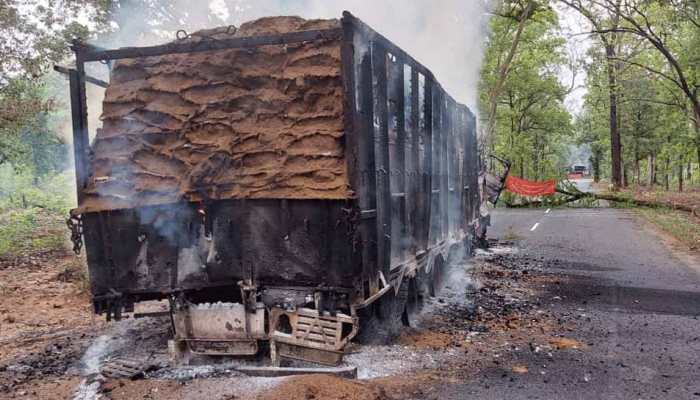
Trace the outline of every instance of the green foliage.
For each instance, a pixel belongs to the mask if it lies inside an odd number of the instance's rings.
[[[567,91],[559,81],[559,73],[566,61],[563,49],[566,41],[558,32],[559,25],[556,12],[540,4],[524,28],[518,50],[513,59],[498,99],[495,134],[491,141],[491,151],[500,157],[512,161],[512,173],[526,178],[538,180],[559,177],[567,157],[567,144],[572,136],[571,116],[563,104]],[[515,35],[518,21],[507,17],[494,17],[490,24],[491,30],[482,70],[480,88],[480,110],[487,110],[492,88],[498,83],[504,57],[510,49]],[[482,120],[489,117],[482,114]]]
[[[662,230],[669,234],[693,250],[700,248],[700,224],[695,218],[689,218],[688,213],[681,211],[672,210],[665,208],[639,208],[639,213],[645,218]]]
[[[67,239],[64,221],[55,212],[39,208],[29,208],[8,211],[0,214],[0,258],[10,257],[37,251],[47,252],[65,249]]]
[[[24,171],[16,171],[10,164],[0,165],[0,213],[18,209],[38,208],[61,214],[65,216],[74,203],[72,187],[74,187],[72,174],[66,172],[49,176],[38,178],[30,172]]]
[[[600,164],[602,173],[609,177],[610,141],[610,91],[607,65],[610,60],[603,46],[605,40],[614,44],[616,54],[613,63],[617,85],[612,89],[618,96],[618,120],[622,142],[622,168],[628,184],[660,184],[668,187],[687,177],[700,162],[700,115],[696,106],[700,85],[700,7],[697,2],[687,1],[668,2],[633,0],[617,3],[611,0],[566,0],[599,22],[599,27],[606,28],[606,33],[597,33],[588,55],[585,108],[575,123],[578,141],[590,143],[593,155],[592,159]]]
[[[65,223],[66,216],[74,201],[70,194],[70,188],[74,186],[72,182],[73,176],[68,173],[58,174],[37,179],[32,173],[25,171],[15,171],[10,164],[0,165],[0,258],[9,257],[39,251],[44,252],[64,249],[67,241],[67,229]]]
[[[59,2],[34,0],[0,0],[0,30],[3,40],[0,44],[0,89],[14,79],[34,80],[40,77],[55,63],[61,62],[69,51],[70,42],[75,39],[84,39],[90,36],[91,24],[93,29],[103,21],[106,15],[103,2],[84,0],[68,0]]]
[[[67,62],[66,57],[70,52],[70,43],[76,39],[86,39],[103,28],[107,17],[106,8],[109,3],[105,1],[75,0],[52,2],[37,0],[0,0],[0,34],[3,39],[0,43],[0,165],[11,164],[14,168],[36,175],[35,181],[67,168],[67,147],[57,128],[56,120],[58,115],[66,115],[66,105],[57,101],[64,93],[57,94],[57,88],[46,74],[52,65]]]

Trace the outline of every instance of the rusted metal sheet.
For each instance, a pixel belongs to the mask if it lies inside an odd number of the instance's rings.
[[[191,305],[183,310],[178,310],[173,313],[173,322],[177,338],[183,340],[191,337],[202,338],[213,341],[217,340],[266,339],[265,324],[265,307],[263,303],[258,303],[255,309],[250,313],[242,303],[206,303],[204,304]]]

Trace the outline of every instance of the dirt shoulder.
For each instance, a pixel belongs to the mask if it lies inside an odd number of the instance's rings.
[[[624,189],[619,192],[623,194],[636,199],[650,201],[667,204],[678,204],[687,206],[691,208],[696,208],[700,207],[700,189],[694,188],[689,188],[682,192],[658,190],[655,188],[641,186],[633,189]]]
[[[531,374],[536,365],[528,354],[550,358],[559,353],[574,354],[587,351],[588,345],[575,333],[580,320],[575,316],[552,311],[542,299],[543,288],[559,285],[563,278],[542,269],[542,260],[519,255],[508,243],[501,243],[491,252],[482,252],[467,264],[459,265],[438,297],[426,299],[423,311],[391,346],[351,346],[345,363],[357,366],[362,379],[350,380],[321,375],[281,378],[249,378],[235,371],[236,364],[218,363],[172,368],[161,362],[139,379],[100,379],[95,394],[104,399],[270,399],[283,397],[289,399],[438,399],[444,387],[474,380],[495,370],[513,379]],[[2,331],[3,351],[0,367],[0,398],[72,399],[82,379],[80,360],[103,342],[113,349],[101,359],[150,353],[154,360],[166,361],[167,320],[128,320],[108,325],[92,315],[87,297],[70,271],[73,259],[67,253],[39,259],[36,266],[16,265],[5,267],[0,273],[10,289],[3,305],[3,317],[14,321]]]
[[[92,315],[89,297],[84,288],[85,284],[80,260],[65,250],[55,250],[42,253],[32,252],[0,260],[0,291],[2,295],[0,306],[0,395],[24,393],[31,396],[34,392],[39,399],[43,390],[49,390],[54,393],[46,398],[58,396],[56,389],[62,381],[68,382],[67,397],[74,389],[76,365],[89,341],[102,329],[104,323]]]

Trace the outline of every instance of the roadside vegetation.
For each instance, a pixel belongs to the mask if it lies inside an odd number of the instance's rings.
[[[663,231],[672,236],[684,245],[690,250],[700,250],[700,219],[688,215],[688,213],[682,211],[672,210],[665,208],[654,208],[642,207],[638,209],[641,216]]]
[[[68,233],[65,222],[72,200],[68,194],[67,188],[71,187],[70,181],[72,177],[66,173],[55,174],[39,178],[28,174],[16,173],[10,166],[1,166],[0,171],[0,245],[0,260],[11,258],[32,253],[48,253],[58,250],[64,250],[66,246]]]
[[[691,1],[551,0],[509,1],[501,2],[490,22],[490,32],[480,87],[480,106],[483,132],[489,151],[513,163],[512,172],[522,178],[534,180],[558,178],[578,154],[572,154],[572,146],[583,148],[588,157],[577,162],[588,164],[595,180],[607,179],[617,190],[642,185],[681,192],[700,183],[700,4]],[[567,96],[575,92],[584,93],[581,107],[564,107]],[[569,16],[566,26],[560,21],[564,15]]]
[[[488,151],[512,163],[511,174],[530,180],[562,179],[572,163],[587,165],[598,190],[622,199],[617,206],[630,207],[651,202],[658,207],[640,208],[640,214],[692,248],[696,248],[700,222],[697,217],[700,204],[700,3],[691,1],[550,0],[507,1],[500,4],[490,22],[490,33],[481,77],[480,104],[482,131]],[[505,193],[501,200],[506,205],[553,206],[566,199],[562,194],[549,199],[524,199]],[[566,103],[573,93],[580,100],[577,108]],[[575,201],[576,206],[596,205],[595,200]],[[671,210],[679,205],[687,211]]]

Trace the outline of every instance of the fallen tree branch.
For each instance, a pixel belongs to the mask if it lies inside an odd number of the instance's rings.
[[[644,207],[659,208],[667,208],[675,210],[684,211],[690,213],[696,217],[700,217],[697,206],[693,207],[687,205],[661,201],[637,199],[633,198],[628,198],[607,194],[590,194],[595,198],[599,200],[604,200],[616,202],[625,202]]]
[[[548,205],[559,206],[587,198],[591,199],[608,201],[620,203],[627,203],[642,207],[659,208],[667,208],[675,210],[684,211],[690,213],[694,216],[700,218],[699,206],[692,207],[684,204],[652,200],[647,200],[624,197],[612,194],[600,194],[588,192],[581,192],[574,188],[565,189],[557,188],[557,193],[568,196],[548,203]],[[538,207],[544,204],[541,200],[518,204],[505,204],[510,208],[521,208]]]

